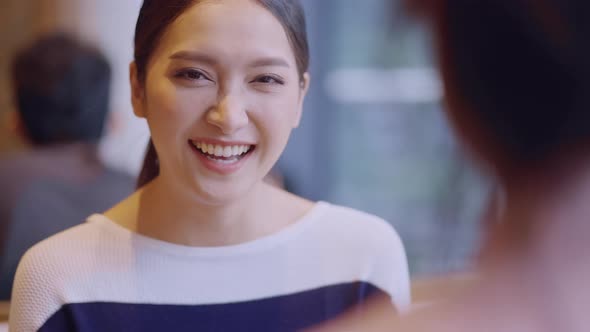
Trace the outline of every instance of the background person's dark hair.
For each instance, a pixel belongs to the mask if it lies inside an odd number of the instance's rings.
[[[140,83],[145,83],[149,61],[162,36],[169,25],[178,17],[192,6],[200,2],[198,0],[144,0],[138,18],[135,30],[134,60],[137,68],[137,77]],[[309,68],[309,49],[303,8],[298,0],[252,0],[264,7],[276,17],[283,27],[294,53],[300,78],[303,81],[303,75]],[[150,139],[143,165],[138,179],[137,188],[141,187],[157,177],[159,170],[157,153],[153,144]]]
[[[12,68],[12,75],[16,105],[24,126],[28,138],[35,145],[46,145],[79,142],[96,143],[102,135],[109,108],[109,94],[111,74],[111,69],[106,57],[96,49],[64,34],[55,34],[40,38],[15,56]]]
[[[502,176],[519,177],[547,162],[556,160],[590,144],[590,40],[590,2],[575,0],[434,0],[416,0],[426,6],[433,18],[440,59],[450,104],[449,114],[459,133],[478,153],[495,166]]]

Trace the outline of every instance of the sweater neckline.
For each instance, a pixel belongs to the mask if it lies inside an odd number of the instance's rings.
[[[233,245],[223,246],[209,246],[205,247],[197,246],[188,246],[165,241],[143,235],[130,230],[118,224],[109,218],[102,214],[93,214],[87,220],[89,223],[98,225],[110,233],[123,239],[127,239],[131,240],[134,246],[142,247],[146,247],[176,255],[181,255],[211,257],[230,256],[266,249],[288,241],[306,230],[320,218],[325,210],[331,204],[321,201],[319,201],[303,216],[293,223],[281,229],[274,233],[249,241]]]

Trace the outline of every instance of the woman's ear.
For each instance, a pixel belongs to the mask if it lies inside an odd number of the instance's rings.
[[[302,114],[304,101],[305,97],[307,94],[309,88],[310,82],[310,76],[308,72],[304,72],[302,79],[300,82],[300,92],[298,104],[297,112],[295,116],[295,121],[293,127],[295,128],[299,126]]]
[[[131,93],[131,101],[134,113],[138,117],[145,118],[146,114],[145,107],[145,90],[144,83],[139,81],[137,66],[134,61],[129,64],[129,74]]]

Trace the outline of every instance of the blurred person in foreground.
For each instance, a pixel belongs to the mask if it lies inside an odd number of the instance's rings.
[[[424,1],[417,7],[433,28],[444,85],[448,116],[456,132],[470,154],[497,178],[505,197],[505,205],[498,224],[493,225],[486,245],[483,250],[480,269],[481,278],[473,288],[442,303],[412,313],[401,319],[396,319],[375,305],[370,318],[351,317],[334,323],[322,331],[514,331],[523,332],[590,331],[590,320],[586,312],[590,304],[590,261],[586,255],[590,248],[590,99],[590,2],[586,0],[442,0]]]
[[[14,129],[29,147],[26,151],[0,156],[0,300],[9,299],[15,272],[18,262],[25,251],[40,240],[82,222],[88,214],[106,209],[133,191],[134,181],[130,176],[109,169],[99,161],[97,145],[107,121],[111,72],[110,66],[105,57],[99,51],[64,34],[55,34],[40,38],[15,56],[12,67],[12,80],[17,111],[14,115]]]

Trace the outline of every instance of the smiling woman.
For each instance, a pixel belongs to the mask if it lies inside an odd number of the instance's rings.
[[[297,0],[226,0],[214,1],[146,0],[139,14],[135,39],[135,59],[129,67],[134,113],[147,121],[152,136],[136,193],[104,213],[91,216],[85,224],[40,243],[21,260],[14,291],[11,324],[16,330],[133,331],[193,330],[216,331],[291,331],[309,327],[364,304],[371,294],[389,298],[392,310],[404,310],[409,304],[408,272],[404,249],[396,232],[384,221],[372,215],[323,202],[311,202],[277,188],[263,181],[285,148],[292,130],[298,126],[309,82],[307,42],[302,8]]]

